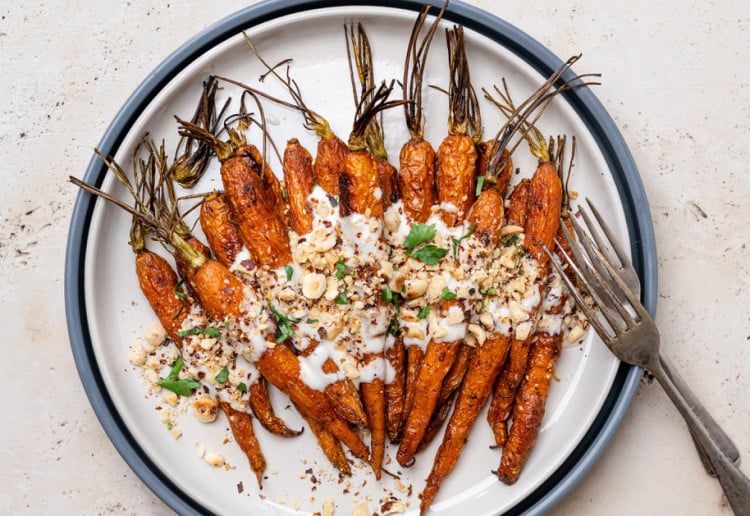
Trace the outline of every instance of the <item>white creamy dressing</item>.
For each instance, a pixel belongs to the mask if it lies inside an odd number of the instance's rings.
[[[379,378],[389,382],[395,373],[390,363],[382,358],[387,342],[394,338],[386,333],[396,308],[380,301],[384,287],[393,285],[392,291],[403,296],[398,320],[405,346],[426,348],[431,339],[437,342],[464,341],[467,336],[467,326],[480,320],[493,322],[488,331],[505,334],[531,331],[536,324],[529,317],[543,300],[533,282],[538,268],[532,259],[514,256],[514,248],[490,248],[474,235],[468,223],[449,228],[442,220],[439,211],[456,211],[456,207],[444,203],[437,207],[426,223],[435,227],[435,236],[423,244],[445,249],[446,253],[437,265],[427,265],[408,255],[403,247],[412,225],[404,213],[402,201],[391,204],[381,220],[361,214],[340,217],[337,201],[316,184],[308,199],[313,213],[313,230],[306,236],[289,231],[293,262],[273,270],[254,266],[246,249],[238,255],[232,269],[244,285],[243,317],[227,326],[216,352],[203,350],[193,368],[212,379],[225,364],[230,370],[229,387],[254,380],[258,373],[252,364],[281,337],[278,327],[285,324],[293,334],[286,338],[299,352],[300,378],[313,389],[322,390],[333,382],[349,378],[357,384]],[[337,373],[323,373],[322,366],[330,358],[338,367]],[[543,324],[558,331],[561,324],[545,314]],[[446,298],[455,295],[456,302],[441,313],[440,307]],[[315,278],[317,289],[308,288],[303,295],[303,285]],[[560,290],[550,289],[546,297],[551,302]],[[198,321],[190,319],[186,326],[199,326]],[[492,316],[479,319],[485,310]]]

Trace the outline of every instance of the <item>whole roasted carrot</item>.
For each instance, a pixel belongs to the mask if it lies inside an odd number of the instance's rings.
[[[264,428],[273,434],[283,437],[293,437],[301,434],[303,430],[294,430],[288,427],[286,423],[280,418],[276,416],[273,407],[270,402],[267,384],[267,380],[260,376],[256,381],[252,383],[248,389],[249,399],[249,404],[255,416]]]
[[[260,452],[260,446],[254,431],[250,414],[236,410],[227,402],[219,401],[219,405],[227,417],[232,433],[241,449],[245,452],[252,469],[255,473],[258,484],[262,489],[262,480],[266,465],[265,457]]]
[[[450,83],[449,88],[449,124],[448,135],[441,144],[436,155],[436,172],[437,200],[440,204],[440,217],[450,228],[463,223],[476,196],[476,168],[477,156],[474,138],[468,134],[476,135],[481,125],[477,100],[471,85],[468,64],[461,26],[446,31],[449,60]],[[406,421],[397,455],[398,462],[403,466],[411,464],[417,449],[424,436],[437,405],[442,383],[452,365],[462,341],[441,342],[430,338],[415,387],[413,408]],[[443,303],[442,310],[456,302]]]
[[[345,476],[351,476],[351,468],[344,451],[340,443],[333,434],[332,434],[317,420],[308,416],[302,415],[310,429],[316,437],[319,445],[330,462]]]
[[[566,314],[567,294],[557,273],[552,272],[548,278],[547,293],[542,304],[542,316],[534,334],[534,339],[530,349],[526,371],[515,396],[512,424],[503,448],[501,463],[497,471],[498,477],[507,484],[515,484],[535,444],[542,424],[548,394],[555,369],[555,365],[561,354],[563,341],[562,320]],[[562,219],[570,234],[574,234],[569,218],[569,197],[564,186],[561,209]],[[556,160],[556,167],[562,180],[564,139],[558,139],[557,156],[549,156]],[[557,234],[558,241],[567,243],[562,232],[561,224]],[[575,150],[574,140],[569,168],[570,172]]]
[[[423,514],[430,505],[443,480],[450,472],[457,462],[461,451],[478,416],[490,396],[492,385],[504,364],[510,341],[509,335],[493,328],[482,342],[478,340],[474,351],[471,355],[449,419],[443,439],[433,462],[433,466],[421,496],[420,510]],[[471,210],[468,219],[475,228],[474,237],[490,248],[497,246],[500,239],[503,220],[503,198],[496,189],[487,189],[481,193]],[[481,330],[481,335],[485,335],[485,330]],[[478,328],[474,331],[480,334]]]
[[[449,125],[448,136],[441,142],[436,154],[436,175],[437,199],[441,207],[441,218],[450,228],[462,223],[476,197],[477,175],[477,161],[478,157],[476,146],[481,139],[481,121],[477,98],[471,83],[468,61],[465,49],[462,27],[457,26],[450,30],[446,29],[449,60],[450,81],[449,86]]]
[[[551,161],[542,161],[536,170],[529,184],[525,215],[525,234],[524,247],[531,257],[536,260],[539,268],[537,288],[540,302],[531,309],[527,326],[533,330],[540,313],[540,304],[543,297],[544,283],[549,271],[548,259],[543,249],[545,245],[551,249],[559,224],[562,195],[562,188],[556,167]],[[490,410],[491,422],[497,445],[503,445],[507,436],[507,421],[511,414],[516,392],[526,370],[531,342],[529,332],[515,333],[505,368],[497,380]]]
[[[424,122],[422,108],[422,82],[430,46],[438,25],[444,12],[445,7],[440,11],[421,40],[419,37],[430,10],[428,5],[420,13],[412,29],[405,59],[403,81],[403,99],[413,101],[404,104],[405,120],[410,136],[410,140],[401,147],[399,158],[398,183],[405,214],[411,220],[421,223],[426,222],[437,199],[435,189],[435,152],[430,142],[424,139]]]

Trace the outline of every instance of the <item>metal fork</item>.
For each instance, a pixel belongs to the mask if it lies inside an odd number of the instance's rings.
[[[589,215],[588,210],[578,209],[580,214],[590,235],[607,260],[615,269],[618,275],[634,294],[636,298],[640,299],[641,289],[640,281],[637,273],[624,250],[613,237],[613,233],[593,203],[586,197],[586,202],[593,218]],[[699,418],[704,422],[709,430],[715,430],[712,436],[727,457],[739,466],[740,455],[736,446],[705,408],[675,369],[668,358],[660,351],[659,358],[665,374],[669,377]],[[691,434],[704,467],[707,473],[712,476],[717,476],[705,451],[692,434]],[[570,221],[579,234],[582,230],[579,223],[574,219]],[[600,230],[604,233],[605,237],[601,237]]]
[[[659,351],[660,339],[657,325],[621,276],[624,270],[633,267],[623,252],[619,258],[622,268],[618,265],[613,266],[601,248],[607,249],[607,254],[615,261],[609,248],[618,248],[606,224],[601,226],[608,243],[597,234],[601,246],[597,244],[572,217],[577,240],[563,227],[563,232],[573,256],[568,255],[559,242],[561,260],[574,272],[579,282],[593,300],[593,307],[587,304],[583,294],[566,274],[560,261],[547,249],[552,264],[563,279],[578,305],[596,332],[617,358],[624,362],[642,367],[656,378],[685,420],[695,440],[703,451],[723,489],[732,508],[737,515],[750,515],[750,481],[734,463],[735,459],[730,456],[735,447],[717,424],[691,394],[686,394],[681,388],[684,384],[668,366],[666,371]],[[590,216],[586,224],[592,226]]]

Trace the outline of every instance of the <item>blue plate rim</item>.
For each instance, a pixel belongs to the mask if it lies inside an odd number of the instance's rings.
[[[204,514],[208,511],[161,472],[140,447],[123,422],[106,390],[92,347],[89,333],[83,284],[83,274],[88,233],[95,199],[85,192],[78,192],[71,219],[65,259],[65,302],[67,326],[74,360],[85,391],[100,423],[117,450],[136,475],[165,503],[180,514]],[[418,11],[427,3],[436,11],[442,6],[442,1],[389,0],[376,5],[373,1],[267,0],[241,10],[219,21],[197,34],[168,56],[134,91],[116,115],[97,146],[105,155],[114,155],[129,128],[155,95],[181,70],[199,55],[242,30],[288,14],[322,8],[355,6],[384,7]],[[617,126],[590,89],[584,88],[567,92],[565,96],[591,132],[607,162],[622,202],[631,239],[633,261],[643,284],[642,301],[651,314],[655,313],[658,287],[655,237],[647,198],[634,160]],[[642,372],[639,368],[621,364],[603,406],[585,436],[568,458],[545,482],[505,514],[538,514],[547,511],[564,497],[585,475],[601,455],[618,428],[635,394]],[[545,77],[562,64],[561,60],[532,37],[505,21],[476,7],[454,0],[449,6],[443,18],[484,35],[506,47]],[[100,185],[107,170],[94,154],[88,165],[83,179],[91,184]]]

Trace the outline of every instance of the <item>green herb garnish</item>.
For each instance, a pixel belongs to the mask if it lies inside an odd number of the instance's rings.
[[[430,312],[430,306],[425,306],[418,312],[417,316],[419,320],[426,318]]]
[[[170,372],[166,378],[157,382],[157,385],[163,388],[173,392],[181,396],[191,396],[200,385],[198,381],[192,378],[188,379],[179,379],[178,376],[184,364],[183,359],[179,356],[172,365]]]
[[[292,278],[294,273],[294,268],[290,265],[285,265],[283,268],[285,272],[287,281],[291,281]]]
[[[447,287],[444,287],[441,293],[442,298],[445,300],[452,300],[457,298],[457,295],[454,293],[446,286]]]
[[[410,254],[410,256],[428,265],[437,265],[440,259],[446,255],[447,251],[446,249],[440,248],[432,244],[428,244],[417,249]]]
[[[347,290],[343,290],[335,301],[335,303],[340,305],[344,305],[348,303],[347,294],[348,296]]]
[[[394,295],[390,287],[386,286],[382,291],[381,295],[381,299],[385,302],[388,303],[392,303]]]
[[[346,264],[340,257],[335,265],[336,269],[335,275],[337,279],[342,280],[346,274],[347,275],[352,274],[351,267]]]
[[[484,176],[478,176],[475,194],[477,197],[481,194],[486,177]]]
[[[457,256],[457,249],[461,242],[469,237],[476,231],[476,227],[473,225],[469,225],[468,232],[459,238],[458,239],[454,238],[451,239],[452,243],[453,257],[456,258]]]
[[[517,242],[518,238],[518,234],[513,234],[515,235],[510,235],[503,240],[503,244],[505,247],[509,247],[513,245]]]
[[[236,386],[236,390],[241,392],[246,393],[248,392],[248,388],[246,384],[243,381]]]
[[[185,279],[180,279],[173,291],[175,295],[179,300],[183,300],[187,299],[187,297],[185,293],[181,291],[184,280]]]
[[[178,336],[182,337],[198,335],[206,335],[217,339],[221,337],[221,329],[213,327],[207,327],[205,328],[190,328],[186,330],[181,330],[177,332]]]
[[[292,325],[300,322],[300,319],[296,319],[290,318],[276,309],[267,298],[267,304],[277,322],[276,343],[280,343],[283,342],[294,335],[294,331]]]
[[[436,233],[435,223],[429,225],[416,223],[411,226],[410,231],[402,246],[406,249],[408,255],[428,265],[436,265],[439,261],[448,251],[431,244],[423,245],[434,237]]]
[[[491,296],[496,294],[497,292],[495,288],[491,287],[484,291],[480,291],[481,294],[485,296]]]
[[[419,223],[416,223],[411,226],[410,231],[403,244],[403,247],[408,251],[412,251],[417,246],[430,240],[435,236],[436,232],[435,224],[428,225]]]
[[[318,322],[318,320],[317,319],[313,319],[309,318],[306,320],[306,324],[314,324]]]
[[[215,376],[215,380],[220,384],[225,384],[228,379],[229,375],[229,371],[227,367],[228,366],[224,366],[220,372]]]

